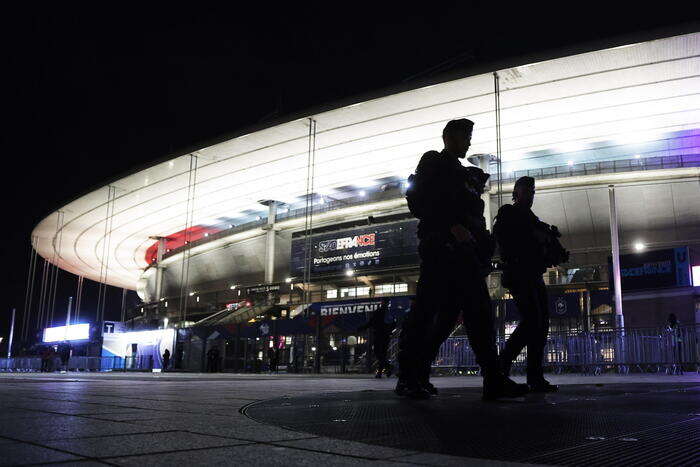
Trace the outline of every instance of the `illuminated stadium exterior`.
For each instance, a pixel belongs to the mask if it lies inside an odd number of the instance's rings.
[[[546,278],[554,293],[575,293],[575,312],[566,314],[574,326],[609,324],[608,260],[610,254],[609,185],[615,186],[622,253],[689,247],[691,267],[700,263],[700,32],[513,66],[393,93],[308,115],[245,134],[241,134],[128,175],[75,200],[41,221],[32,232],[37,253],[66,271],[110,285],[136,290],[145,304],[135,314],[149,320],[168,319],[179,327],[219,319],[210,315],[239,300],[256,305],[287,305],[283,318],[301,312],[308,304],[360,297],[405,296],[414,293],[418,262],[413,220],[408,212],[404,196],[406,179],[425,150],[441,149],[441,130],[449,119],[468,117],[476,123],[469,159],[492,173],[487,214],[492,221],[500,203],[509,202],[514,179],[527,174],[536,177],[538,191],[533,209],[544,221],[558,226],[572,255],[569,265],[548,271]],[[628,324],[647,325],[662,315],[626,316]],[[684,292],[675,294],[697,303],[697,292],[688,283],[676,283]],[[504,296],[495,274],[488,279],[495,299]],[[246,321],[262,313],[256,308],[233,321]],[[497,156],[500,143],[500,176]]]

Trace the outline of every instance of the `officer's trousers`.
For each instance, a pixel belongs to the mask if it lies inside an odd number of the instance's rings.
[[[517,327],[508,340],[501,355],[501,360],[505,368],[509,368],[511,363],[527,345],[527,377],[528,383],[535,384],[543,379],[543,366],[544,350],[549,329],[549,317],[547,293],[541,274],[533,277],[520,277],[510,290],[514,298],[521,319]]]
[[[454,329],[461,312],[469,341],[484,376],[499,371],[498,358],[496,348],[494,323],[490,297],[486,283],[472,257],[464,252],[444,245],[421,242],[419,252],[421,258],[420,275],[415,302],[403,323],[399,343],[399,376],[406,381],[426,380],[429,375],[430,365],[437,355],[442,344]]]
[[[389,368],[388,356],[388,349],[390,341],[390,335],[375,335],[373,345],[373,350],[375,358],[377,361],[377,371],[380,372]]]

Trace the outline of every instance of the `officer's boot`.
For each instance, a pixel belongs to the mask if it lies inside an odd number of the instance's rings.
[[[430,382],[430,376],[431,368],[430,363],[423,365],[419,379],[419,383],[429,394],[433,395],[437,395],[438,391],[436,387]]]
[[[527,384],[519,384],[504,375],[499,371],[484,375],[483,390],[482,400],[487,401],[492,401],[501,398],[516,398],[521,397],[527,394],[529,389]]]
[[[409,371],[401,370],[395,390],[396,395],[408,397],[414,399],[426,399],[430,398],[430,394],[419,382],[419,375],[415,374],[417,369],[413,368]]]
[[[388,378],[392,375],[393,371],[393,366],[389,363],[387,363],[384,368],[384,375]]]

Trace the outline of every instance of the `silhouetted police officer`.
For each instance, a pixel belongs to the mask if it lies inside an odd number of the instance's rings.
[[[494,244],[487,230],[483,214],[484,204],[481,198],[488,175],[476,167],[464,167],[458,160],[465,157],[471,141],[473,122],[466,119],[449,121],[443,131],[444,151],[429,151],[422,156],[415,173],[409,178],[410,186],[407,191],[408,208],[420,221],[418,226],[420,273],[415,303],[403,323],[399,344],[399,380],[395,390],[396,394],[417,398],[426,398],[438,392],[429,381],[430,366],[444,340],[451,334],[461,311],[469,340],[484,377],[484,398],[517,397],[527,392],[527,386],[517,384],[503,375],[500,369],[496,350],[494,325],[490,298],[484,276],[489,273]]]
[[[558,390],[557,386],[551,384],[543,377],[543,357],[549,329],[548,297],[542,275],[548,267],[568,261],[568,252],[562,248],[558,240],[559,234],[556,228],[541,221],[531,210],[535,192],[535,179],[526,176],[518,179],[515,184],[513,194],[514,205],[503,205],[499,210],[494,227],[494,234],[498,242],[504,266],[502,281],[503,286],[508,288],[513,296],[521,318],[517,327],[508,340],[500,357],[502,368],[505,374],[509,374],[512,363],[526,345],[527,347],[527,382],[532,392],[552,392]]]
[[[369,329],[371,333],[372,350],[377,361],[375,378],[381,378],[383,373],[386,377],[390,377],[393,369],[388,359],[388,349],[390,342],[392,333],[396,327],[396,321],[392,319],[388,322],[386,314],[388,310],[387,300],[385,298],[378,309],[374,311],[370,320],[366,323],[358,327],[357,331],[362,331]]]

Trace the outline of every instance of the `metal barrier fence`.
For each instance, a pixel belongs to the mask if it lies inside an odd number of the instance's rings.
[[[670,374],[678,374],[685,370],[700,371],[700,325],[691,325],[672,330],[661,328],[652,328],[624,329],[596,332],[573,332],[551,333],[548,337],[545,353],[544,363],[546,370],[556,373],[575,372],[593,375],[612,370],[619,373],[638,372],[664,372]],[[466,337],[449,337],[442,346],[433,364],[434,371],[452,374],[470,373],[478,371],[478,363]],[[527,352],[525,348],[514,363],[512,370],[513,374],[524,374],[527,356]],[[389,351],[392,360],[396,359],[398,347],[397,339],[393,339]],[[502,350],[509,335],[497,337],[497,347]]]
[[[43,360],[39,357],[24,357],[0,358],[0,372],[43,372],[66,371],[149,371],[153,369],[153,356],[123,357],[96,357],[72,356],[64,366],[58,356]]]
[[[619,373],[638,372],[665,372],[669,374],[700,370],[700,325],[690,325],[671,330],[664,328],[630,328],[597,332],[566,332],[552,333],[548,336],[544,361],[545,369],[554,373],[575,372],[594,375],[607,371],[615,371]],[[0,372],[81,371],[148,371],[153,368],[153,357],[76,357],[69,358],[67,365],[62,365],[59,357],[43,361],[40,357],[30,357],[0,358]],[[478,372],[478,366],[467,337],[449,337],[441,347],[433,367],[437,373],[461,374]],[[365,372],[372,367],[365,361],[354,361],[341,354],[338,358],[321,356],[321,371],[326,373]],[[310,347],[292,362],[280,360],[279,364],[288,372],[314,373],[314,361],[308,358],[316,355]],[[524,374],[527,355],[524,349],[514,363],[512,370],[514,374]],[[389,347],[389,359],[395,363],[398,351],[398,339],[394,336]],[[497,337],[497,347],[502,349],[509,335]],[[233,368],[238,371],[254,371],[255,368]],[[269,371],[266,367],[256,371]],[[314,342],[310,341],[307,346],[313,346]],[[205,371],[202,367],[194,371]]]

